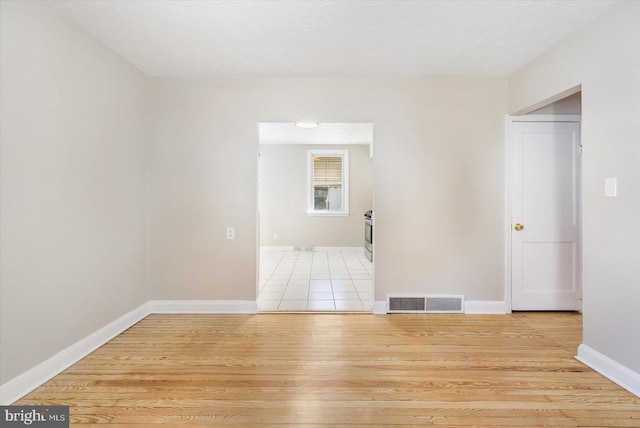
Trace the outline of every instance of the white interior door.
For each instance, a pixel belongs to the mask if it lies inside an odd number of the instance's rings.
[[[513,122],[511,127],[512,203],[511,235],[512,251],[512,310],[580,310],[581,287],[580,268],[581,258],[579,197],[580,193],[580,127],[578,122]]]

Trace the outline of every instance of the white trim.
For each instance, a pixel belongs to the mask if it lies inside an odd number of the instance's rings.
[[[529,114],[531,115],[519,116],[510,116],[511,122],[581,122],[581,115],[565,115],[559,114],[551,115],[547,115],[539,114],[541,115]]]
[[[382,315],[387,314],[387,302],[386,300],[384,301],[374,301],[373,304],[373,314],[378,315]]]
[[[307,180],[306,184],[307,190],[307,216],[349,216],[349,183],[350,179],[349,174],[349,149],[309,149],[307,152]],[[322,156],[327,156],[342,157],[342,211],[318,211],[314,208],[313,171],[314,171],[313,158],[315,155]]]
[[[579,84],[538,102],[531,105],[525,108],[512,113],[513,116],[526,115],[539,109],[553,103],[582,91],[581,84]]]
[[[150,314],[157,313],[199,313],[222,314],[257,314],[257,301],[197,301],[181,300],[179,301],[149,301],[54,355],[48,359],[0,386],[0,405],[8,405],[16,401],[74,364]]]
[[[150,312],[150,306],[147,302],[77,342],[59,352],[53,356],[0,386],[0,405],[8,405],[16,401],[75,363],[147,316]]]
[[[505,232],[504,238],[505,242],[505,251],[504,258],[505,264],[504,289],[504,296],[507,303],[506,309],[510,314],[512,311],[511,299],[512,257],[511,220],[512,215],[511,211],[511,200],[512,182],[511,184],[512,170],[511,159],[512,155],[511,150],[512,146],[511,141],[512,118],[508,114],[505,118],[505,130],[506,134],[505,143],[506,162],[505,175],[505,222],[504,226]]]
[[[227,301],[223,300],[154,300],[149,302],[151,309],[151,313],[187,314],[255,314],[258,312],[257,301],[231,300]]]
[[[472,301],[466,300],[464,307],[464,314],[507,314],[511,312],[509,305],[506,301]]]
[[[640,398],[640,374],[604,355],[585,344],[581,344],[578,348],[578,354],[575,358],[602,375]]]

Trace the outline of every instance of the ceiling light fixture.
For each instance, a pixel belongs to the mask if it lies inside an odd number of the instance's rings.
[[[316,122],[308,122],[298,121],[300,122],[295,122],[295,126],[299,128],[306,129],[311,129],[316,127],[320,125]]]

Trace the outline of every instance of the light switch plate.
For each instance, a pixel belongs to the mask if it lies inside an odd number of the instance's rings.
[[[611,177],[609,178],[605,178],[604,183],[604,196],[607,197],[617,197],[617,178],[615,177]]]

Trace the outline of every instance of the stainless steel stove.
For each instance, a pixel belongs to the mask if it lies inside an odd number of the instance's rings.
[[[365,255],[368,260],[372,263],[373,257],[373,214],[371,209],[364,214],[365,224]]]

